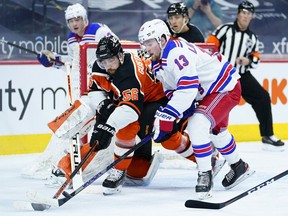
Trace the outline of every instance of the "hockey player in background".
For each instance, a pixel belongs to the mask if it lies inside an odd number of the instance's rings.
[[[116,36],[107,25],[100,23],[89,23],[86,10],[81,4],[77,3],[72,5],[68,6],[65,12],[65,18],[67,25],[71,32],[69,34],[67,39],[68,41],[68,58],[48,50],[44,50],[36,56],[38,60],[43,66],[48,67],[54,66],[59,67],[59,63],[51,61],[51,59],[55,59],[64,62],[68,61],[72,62],[74,58],[79,58],[79,54],[78,50],[79,44],[83,44],[89,42],[98,42],[102,37],[112,35]]]
[[[194,114],[188,118],[188,123],[186,129],[192,144],[197,162],[198,174],[197,184],[195,189],[200,199],[205,199],[211,197],[213,184],[211,167],[212,141],[217,149],[227,161],[231,168],[222,181],[222,185],[227,189],[231,188],[245,179],[251,174],[248,164],[241,159],[236,148],[236,144],[234,138],[227,129],[230,110],[239,103],[241,96],[241,87],[238,80],[240,77],[235,68],[227,61],[225,57],[218,53],[212,55],[200,48],[181,39],[177,40],[170,38],[170,32],[163,20],[155,19],[142,24],[138,35],[140,43],[143,45],[152,58],[152,68],[156,79],[162,82],[165,92],[169,100],[168,105],[156,111],[154,126],[154,134],[153,138],[155,142],[161,142],[168,134],[172,132],[176,121],[184,115],[186,110],[190,108],[196,100],[199,104],[196,108]]]
[[[167,10],[167,22],[169,30],[172,36],[172,37],[177,38],[181,37],[189,42],[194,43],[203,43],[205,42],[204,37],[201,32],[196,26],[189,23],[188,9],[184,3],[180,2],[176,3],[171,3]]]
[[[255,10],[254,5],[248,1],[243,1],[238,7],[237,19],[232,23],[224,24],[220,26],[207,38],[207,42],[211,43],[215,43],[218,47],[221,53],[228,57],[228,59],[237,69],[240,75],[240,80],[242,91],[242,96],[252,107],[255,112],[259,122],[260,134],[262,136],[263,148],[269,150],[284,151],[284,142],[282,141],[274,135],[273,126],[273,122],[271,106],[271,100],[269,94],[258,82],[251,73],[251,69],[257,68],[260,58],[257,36],[249,28],[250,22],[252,21]]]

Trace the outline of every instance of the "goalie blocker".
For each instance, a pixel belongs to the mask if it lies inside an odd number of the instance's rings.
[[[74,102],[71,107],[66,110],[66,111],[49,123],[48,122],[48,127],[52,130],[55,135],[60,138],[70,139],[71,138],[79,131],[80,131],[80,137],[82,137],[87,134],[88,131],[93,127],[95,123],[95,119],[94,118],[95,114],[88,105],[87,105],[80,99]]]

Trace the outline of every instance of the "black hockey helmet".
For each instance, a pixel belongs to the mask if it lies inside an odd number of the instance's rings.
[[[119,54],[119,53],[123,53],[123,50],[121,45],[118,39],[115,37],[111,35],[112,36],[109,36],[101,38],[98,44],[96,52],[96,57],[98,61],[102,61],[102,60],[110,58]]]
[[[246,10],[251,12],[252,13],[256,12],[255,11],[254,5],[250,2],[249,1],[245,1],[241,3],[240,3],[238,7],[238,13],[242,10]]]
[[[180,14],[184,16],[188,16],[188,9],[186,5],[182,2],[177,2],[179,3],[174,3],[170,4],[170,5],[167,10],[167,13],[168,17],[174,15],[178,15]]]

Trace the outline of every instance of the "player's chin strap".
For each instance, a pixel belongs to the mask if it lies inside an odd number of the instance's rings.
[[[189,20],[190,19],[183,19],[183,24],[179,31],[177,31],[173,30],[172,26],[170,24],[168,20],[168,22],[172,31],[173,32],[177,34],[182,32],[183,28],[188,24]]]

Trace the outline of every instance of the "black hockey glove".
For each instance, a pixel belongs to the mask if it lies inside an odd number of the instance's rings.
[[[105,149],[110,145],[112,137],[115,135],[115,128],[107,124],[96,123],[90,140],[90,146],[92,147],[94,143],[98,140],[98,145],[96,146],[95,151],[102,150],[100,149]]]
[[[107,120],[111,114],[115,109],[116,107],[110,99],[106,99],[102,101],[101,101],[98,106],[97,109],[97,113],[96,122],[101,123],[106,123]]]

